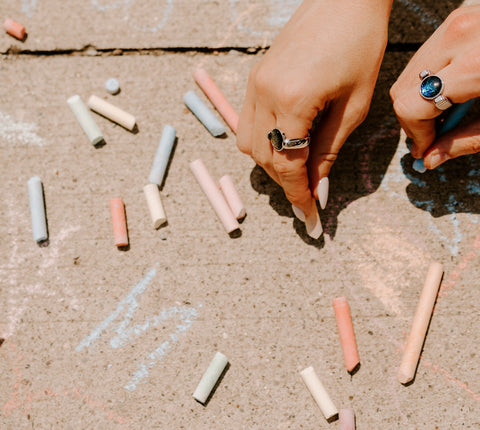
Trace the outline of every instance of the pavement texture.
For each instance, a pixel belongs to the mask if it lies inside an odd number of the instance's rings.
[[[233,133],[214,139],[183,104],[182,96],[192,88],[208,104],[191,76],[198,66],[206,68],[235,108],[241,108],[249,70],[259,60],[299,1],[89,1],[19,0],[2,2],[1,13],[26,25],[28,36],[22,43],[5,34],[0,35],[0,309],[0,429],[334,429],[339,422],[327,422],[300,378],[300,370],[313,366],[337,408],[354,408],[358,429],[480,429],[479,318],[480,237],[479,230],[480,159],[476,156],[463,157],[422,175],[414,171],[406,143],[392,110],[388,90],[414,51],[460,2],[395,1],[388,47],[368,118],[347,140],[331,173],[329,205],[320,213],[325,233],[319,240],[311,240],[280,189],[252,160],[237,150]],[[395,378],[430,261],[442,262],[445,272],[415,378],[407,387]],[[188,167],[190,162],[201,157],[214,179],[230,174],[247,208],[239,237],[228,237]],[[90,144],[65,101],[75,93],[85,101],[94,93],[136,116],[138,129],[133,133],[93,113],[107,143],[98,149]],[[161,193],[169,224],[154,231],[143,192],[164,125],[176,127],[178,137]],[[331,300],[346,295],[350,305],[361,364],[352,376],[345,369]],[[32,238],[27,180],[37,174],[43,182],[49,233],[49,242],[39,247]],[[206,405],[196,402],[191,396],[216,351],[226,354],[230,362]],[[120,196],[125,204],[130,244],[124,251],[113,246],[109,199]],[[118,78],[122,91],[113,97],[103,89],[108,77]],[[478,115],[478,105],[468,116]]]

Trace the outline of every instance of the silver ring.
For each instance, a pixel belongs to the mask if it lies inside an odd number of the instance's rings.
[[[445,96],[442,93],[444,89],[444,84],[441,78],[435,75],[430,74],[432,73],[428,69],[422,71],[419,75],[420,79],[422,80],[420,84],[420,95],[426,100],[433,101],[438,109],[445,110],[451,107],[452,105],[451,101]]]
[[[275,128],[268,133],[268,138],[271,142],[272,146],[275,150],[280,151],[284,149],[297,149],[307,147],[310,143],[310,133],[306,138],[302,138],[290,139],[286,138],[285,134],[278,129]]]

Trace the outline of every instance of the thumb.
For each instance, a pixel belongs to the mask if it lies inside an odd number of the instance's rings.
[[[476,121],[465,126],[460,129],[455,129],[439,137],[435,142],[426,152],[423,159],[425,167],[428,169],[434,169],[446,161],[464,155],[474,154],[480,152],[480,121]]]

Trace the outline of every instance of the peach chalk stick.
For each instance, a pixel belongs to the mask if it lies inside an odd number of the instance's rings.
[[[16,38],[20,40],[23,40],[25,36],[26,30],[25,32],[25,27],[21,24],[13,20],[14,19],[7,18],[4,22],[4,28],[7,33]]]
[[[339,414],[339,430],[355,430],[356,425],[355,422],[355,417],[354,410],[350,408],[346,408],[344,409],[340,409]]]
[[[154,228],[157,229],[162,225],[166,223],[167,219],[165,213],[161,200],[160,193],[157,184],[148,184],[143,188],[149,210]]]
[[[102,99],[92,94],[87,103],[90,109],[118,124],[131,131],[135,128],[136,120],[134,116]]]
[[[312,396],[320,408],[323,414],[327,420],[329,420],[339,413],[325,389],[323,385],[317,375],[314,369],[310,366],[302,371],[300,373],[303,380],[305,384],[309,390]]]
[[[224,119],[234,133],[236,134],[238,124],[239,116],[217,85],[213,80],[205,69],[199,68],[194,73],[194,79],[205,94],[212,103],[216,109]]]
[[[359,363],[359,357],[353,326],[350,310],[346,297],[338,297],[333,300],[333,305],[341,344],[346,368],[348,372],[352,372],[356,368]]]
[[[219,181],[219,186],[233,214],[237,220],[244,218],[246,214],[245,208],[231,177],[228,175],[224,175]]]
[[[228,234],[236,230],[240,227],[238,222],[232,213],[220,190],[210,175],[206,167],[201,159],[198,159],[190,163],[191,170],[208,199]]]
[[[405,384],[413,380],[424,341],[433,310],[434,305],[438,292],[443,274],[443,265],[437,262],[431,262],[419,300],[414,318],[397,376],[400,383]]]
[[[117,247],[122,247],[128,245],[128,237],[126,220],[124,204],[121,198],[111,198],[110,201],[110,206],[113,229],[114,242]]]

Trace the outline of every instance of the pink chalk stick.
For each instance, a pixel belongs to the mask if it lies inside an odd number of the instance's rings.
[[[237,220],[244,218],[246,214],[246,210],[231,177],[228,175],[224,175],[219,181],[219,186],[224,195],[227,202],[233,214]]]
[[[356,343],[352,320],[348,303],[346,297],[338,297],[334,299],[333,303],[338,329],[346,368],[348,372],[352,372],[356,368],[359,363],[359,356]]]
[[[7,18],[4,22],[4,28],[7,33],[16,38],[20,40],[23,40],[25,36],[25,27],[21,24],[9,18]]]
[[[207,71],[199,67],[194,73],[194,79],[202,90],[212,103],[216,109],[224,119],[234,133],[236,134],[238,124],[239,116],[238,114],[226,98],[220,89],[209,75]]]
[[[114,242],[117,247],[123,247],[128,245],[128,237],[126,220],[124,204],[121,198],[111,198],[110,201],[110,206],[114,238]]]
[[[228,234],[236,230],[240,227],[238,222],[234,216],[231,210],[218,187],[200,158],[190,163],[191,170],[215,211]]]
[[[339,414],[339,430],[355,430],[356,425],[355,422],[355,417],[354,410],[350,408],[346,408],[344,409],[340,409]]]

